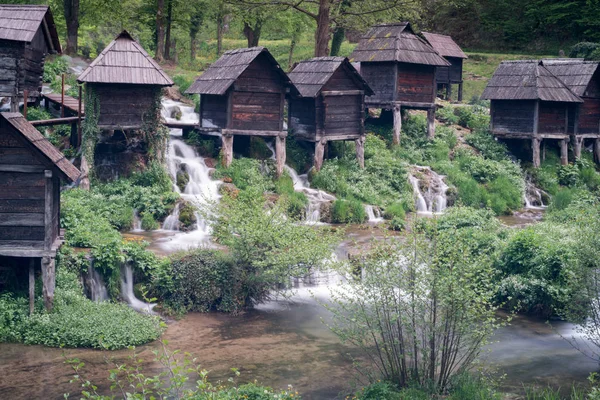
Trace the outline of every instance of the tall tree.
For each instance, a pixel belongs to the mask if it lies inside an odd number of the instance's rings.
[[[196,58],[197,44],[197,37],[205,18],[205,12],[203,7],[197,6],[191,14],[190,17],[189,33],[190,41],[190,61],[194,62]]]
[[[167,11],[166,26],[165,49],[164,58],[167,60],[172,60],[171,47],[172,43],[171,42],[171,34],[173,18],[173,4],[174,0],[168,0]]]
[[[63,0],[64,11],[64,15],[66,23],[67,31],[67,37],[66,54],[73,55],[77,54],[78,46],[78,33],[80,24],[79,20],[79,16],[80,0]]]
[[[165,49],[165,16],[164,14],[165,0],[157,0],[156,21],[156,48],[155,59],[160,62],[164,61]]]

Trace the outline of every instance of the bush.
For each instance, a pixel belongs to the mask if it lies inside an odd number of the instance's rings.
[[[341,200],[337,199],[333,204],[332,211],[332,222],[344,224],[349,223],[362,223],[366,221],[367,217],[366,212],[363,205],[360,201],[352,200]]]
[[[470,145],[477,149],[483,157],[493,160],[498,161],[506,160],[507,158],[508,150],[505,145],[495,140],[495,139],[488,129],[479,129],[466,136],[465,140]]]
[[[229,181],[241,190],[245,190],[249,188],[254,188],[263,192],[272,191],[274,188],[272,181],[272,175],[268,176],[261,174],[261,162],[257,160],[248,158],[233,159],[231,166],[227,168],[223,167],[221,163],[219,163],[213,176],[214,178]],[[267,163],[271,163],[270,159]]]
[[[597,55],[597,51],[600,50],[600,44],[591,42],[580,42],[573,46],[570,51],[569,56],[571,58],[583,58],[587,60],[596,60],[600,59],[595,57],[595,52]]]
[[[44,65],[43,80],[45,83],[49,83],[53,81],[57,76],[68,72],[69,68],[68,65],[68,61],[62,57],[58,57],[51,61],[46,61]]]

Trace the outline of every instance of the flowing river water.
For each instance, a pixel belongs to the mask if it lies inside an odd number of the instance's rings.
[[[340,283],[341,278],[336,273],[318,272],[293,282],[294,292],[288,297],[275,299],[239,316],[191,313],[178,321],[170,321],[163,338],[169,341],[169,348],[191,352],[214,380],[225,380],[231,376],[230,368],[237,368],[241,371],[240,382],[255,380],[276,388],[285,388],[291,384],[308,400],[342,398],[349,393],[356,376],[351,359],[353,349],[343,346],[326,325],[331,316],[320,303],[329,300],[329,288]],[[589,373],[598,370],[598,364],[575,350],[560,334],[568,336],[572,333],[572,325],[557,321],[550,326],[544,321],[517,315],[510,325],[499,329],[482,357],[483,364],[494,370],[494,376],[506,375],[500,382],[501,390],[508,393],[523,393],[523,385],[533,385],[560,387],[568,391],[572,384],[585,382]],[[60,349],[0,343],[0,399],[60,399],[67,392],[77,399],[79,384],[69,382],[74,373],[64,362],[67,358],[78,358],[86,364],[82,375],[96,384],[102,393],[108,390],[108,369],[127,361],[132,351],[124,350],[109,352],[85,349]],[[185,147],[173,131],[170,161],[172,172],[185,164],[193,184],[181,194],[189,200],[202,203],[204,198],[217,199],[217,183],[207,181],[208,169],[202,159]],[[188,233],[165,229],[152,232],[135,232],[130,235],[151,241],[150,249],[163,256],[182,248],[206,244],[210,228],[200,223],[196,230]],[[383,240],[390,233],[375,225],[368,224],[364,226],[351,226],[346,231],[346,239],[335,252],[338,258],[363,251],[375,240]],[[415,181],[415,198],[420,193],[425,203],[419,211],[433,215],[444,210],[446,200],[442,195],[446,188],[443,180],[427,171],[421,171],[432,176],[432,189],[427,192]],[[161,365],[153,361],[152,351],[160,347],[158,342],[138,347],[146,375],[162,371]],[[538,208],[502,220],[505,224],[520,226],[535,222],[542,213]],[[307,192],[313,191],[297,174],[293,176],[296,189]],[[379,218],[374,209],[366,207],[372,220]],[[331,201],[315,195],[313,210],[317,210],[316,201]],[[309,212],[308,221],[317,219]],[[175,229],[175,224],[164,227]]]

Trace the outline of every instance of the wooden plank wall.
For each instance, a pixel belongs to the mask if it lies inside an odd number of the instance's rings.
[[[452,64],[449,68],[449,78],[451,83],[459,83],[463,81],[462,75],[463,69],[463,59],[459,58],[449,57],[446,59]]]
[[[285,92],[285,87],[281,77],[264,55],[260,55],[254,60],[235,82],[232,103],[231,129],[244,130],[256,130],[279,131],[281,123],[284,117],[281,108],[282,97]]]
[[[517,101],[499,100],[492,100],[492,124],[495,132],[512,133],[533,133],[534,109],[535,102],[530,100]]]
[[[325,135],[338,135],[342,134],[355,135],[360,134],[361,130],[362,104],[361,105],[362,96],[358,95],[350,96],[328,96],[324,98],[325,108]]]
[[[437,67],[436,70],[436,83],[439,84],[446,84],[450,82],[450,67]]]
[[[360,72],[371,88],[376,93],[372,96],[367,97],[367,103],[372,102],[390,102],[394,101],[395,80],[396,72],[395,73],[396,63],[390,62],[388,63],[384,62],[374,63],[362,62]]]
[[[556,133],[560,134],[566,132],[566,122],[567,103],[551,102],[540,102],[539,115],[539,125],[538,132],[542,134],[547,133]]]
[[[201,95],[201,114],[202,124],[201,126],[210,128],[212,127],[225,128],[227,123],[227,96],[207,95]]]
[[[4,170],[7,166],[16,167],[25,167],[35,172],[12,172],[0,171],[0,246],[26,247],[43,249],[45,234],[44,220],[45,186],[44,167],[30,149],[23,146],[8,130],[6,126],[0,126],[0,164]],[[58,224],[55,229],[58,234]]]
[[[102,84],[96,84],[92,86],[96,92],[100,103],[100,112],[98,126],[105,129],[119,129],[120,127],[137,128],[141,128],[143,124],[143,117],[152,109],[155,93],[160,90],[160,87],[146,85]]]
[[[415,64],[398,63],[398,73],[397,96],[396,101],[411,103],[434,103],[436,92],[435,77],[435,67],[431,66]]]
[[[14,96],[17,85],[18,69],[18,62],[23,56],[24,48],[24,44],[15,42],[0,40],[0,96]]]
[[[600,98],[583,98],[584,103],[580,105],[578,127],[578,134],[600,134]]]
[[[315,99],[311,98],[299,98],[290,100],[290,128],[294,133],[296,135],[310,138],[314,138],[316,134],[316,120]]]

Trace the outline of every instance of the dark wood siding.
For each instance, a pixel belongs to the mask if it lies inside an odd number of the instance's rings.
[[[600,133],[600,99],[596,98],[583,98],[584,103],[580,105],[578,127],[578,134],[596,134]]]
[[[315,136],[316,132],[316,120],[315,99],[309,98],[298,98],[290,100],[290,117],[289,126],[295,136],[296,135],[310,138]]]
[[[394,97],[396,70],[396,63],[390,62],[383,62],[375,63],[361,62],[360,73],[374,92],[375,94],[366,98],[367,105],[370,103],[390,103],[394,101]]]
[[[450,67],[437,67],[436,70],[436,80],[437,84],[445,84],[449,83],[450,79]]]
[[[17,89],[17,79],[19,72],[19,60],[22,59],[24,50],[24,43],[0,40],[0,96],[11,96],[15,94]]]
[[[463,59],[451,57],[447,57],[446,60],[453,64],[449,68],[449,78],[451,83],[459,83],[463,81],[462,77],[463,63]]]
[[[327,83],[323,86],[322,91],[328,91],[351,90],[355,90],[360,89],[342,65],[331,77]]]
[[[505,134],[513,134],[533,133],[534,119],[534,112],[535,102],[530,100],[522,101],[516,101],[492,100],[492,124],[494,132]]]
[[[361,96],[353,95],[355,96],[332,96],[324,98],[325,110],[325,135],[339,135],[343,134],[354,135],[360,135],[361,131],[361,119],[362,111]]]
[[[408,103],[431,103],[435,101],[435,67],[431,66],[414,64],[399,63],[398,67],[397,101]]]
[[[88,84],[88,87],[92,87],[98,97],[100,105],[100,112],[98,126],[105,129],[117,129],[121,128],[132,129],[137,129],[142,127],[146,115],[152,111],[152,107],[154,103],[155,95],[161,90],[160,87],[143,85],[105,84]]]
[[[547,133],[566,133],[567,116],[567,106],[565,103],[551,102],[547,102],[541,101],[539,109],[539,124],[538,133],[542,134]]]
[[[213,128],[225,128],[227,123],[227,96],[207,95],[201,95],[201,113],[202,127]]]

